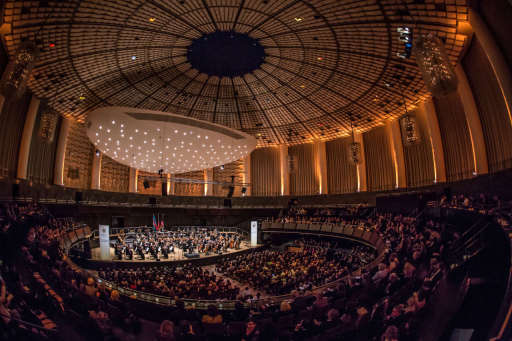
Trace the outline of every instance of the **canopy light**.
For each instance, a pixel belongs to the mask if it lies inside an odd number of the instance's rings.
[[[250,153],[256,147],[256,139],[248,134],[223,126],[178,115],[155,111],[124,107],[108,107],[95,110],[89,114],[87,135],[96,148],[106,155],[120,163],[138,169],[155,173],[161,170],[165,173],[175,174],[205,169],[223,165],[241,159]]]

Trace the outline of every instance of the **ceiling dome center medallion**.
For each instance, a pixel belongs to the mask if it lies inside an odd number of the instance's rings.
[[[264,48],[257,40],[252,38],[245,34],[225,31],[218,31],[196,38],[188,48],[187,57],[192,66],[196,69],[211,76],[226,77],[233,77],[240,76],[258,69],[264,60],[265,56]]]

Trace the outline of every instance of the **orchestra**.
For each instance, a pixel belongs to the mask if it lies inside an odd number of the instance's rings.
[[[137,232],[127,234],[121,233],[117,236],[118,240],[114,248],[114,252],[117,260],[149,260],[169,259],[169,255],[174,255],[176,249],[180,249],[185,254],[197,254],[206,256],[225,253],[228,249],[235,250],[239,250],[241,245],[242,239],[240,234],[233,232],[220,232],[216,229],[200,228],[194,229],[183,229],[175,231],[165,231]]]

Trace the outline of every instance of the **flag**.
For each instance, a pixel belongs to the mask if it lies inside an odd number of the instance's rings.
[[[164,226],[164,221],[162,220],[160,221],[159,230],[161,230]]]
[[[157,228],[157,222],[155,217],[153,213],[153,228],[156,232]]]

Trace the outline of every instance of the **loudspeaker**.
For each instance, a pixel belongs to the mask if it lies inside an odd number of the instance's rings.
[[[149,181],[145,180],[144,179],[143,184],[144,189],[148,189],[150,186]]]
[[[162,196],[167,196],[168,192],[167,194],[167,184],[166,182],[162,182],[161,184],[162,188]]]
[[[231,208],[232,206],[231,199],[224,199],[224,207]]]
[[[234,192],[234,188],[233,186],[229,186],[227,197],[230,198],[232,197]]]
[[[149,200],[149,204],[152,205],[157,205],[157,199],[154,197],[150,197]]]
[[[78,191],[76,192],[75,193],[75,200],[77,203],[83,200],[83,192],[79,191]]]

